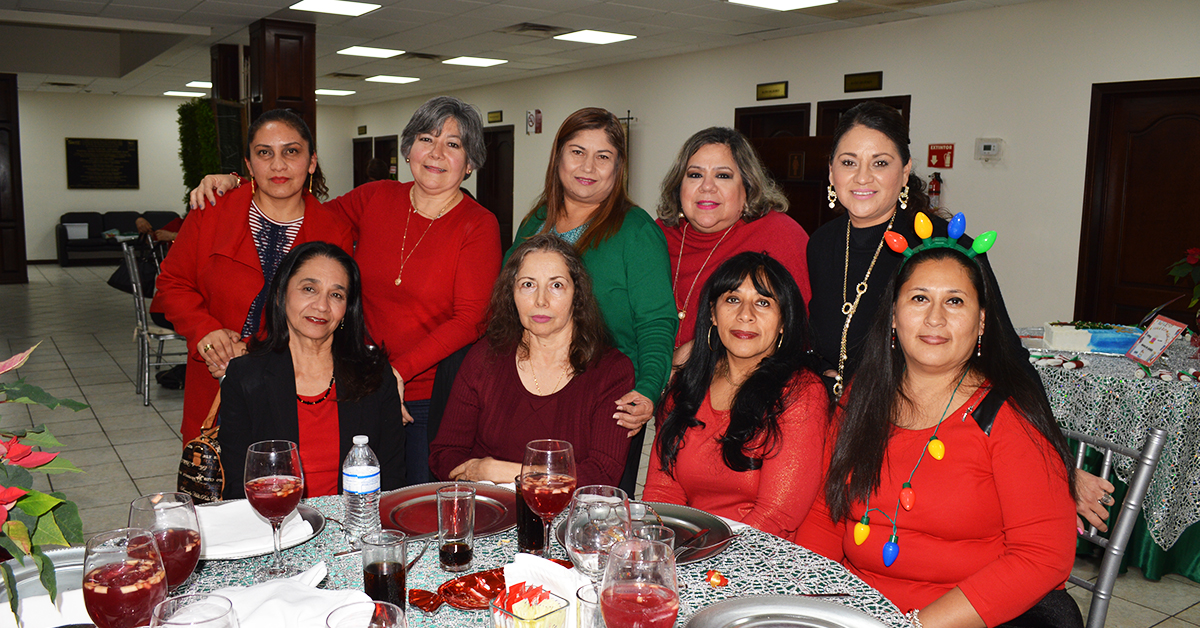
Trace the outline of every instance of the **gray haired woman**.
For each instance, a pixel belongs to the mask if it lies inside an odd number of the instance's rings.
[[[374,343],[385,347],[398,380],[406,412],[408,483],[429,482],[427,425],[435,371],[441,361],[478,338],[500,265],[499,226],[495,216],[459,190],[463,181],[485,161],[481,117],[474,107],[454,97],[440,96],[427,101],[416,110],[402,132],[401,151],[411,170],[413,181],[408,183],[385,180],[368,183],[324,204],[352,224],[356,247],[353,256],[361,268],[367,329]],[[236,177],[210,174],[191,195],[193,208],[237,185]]]

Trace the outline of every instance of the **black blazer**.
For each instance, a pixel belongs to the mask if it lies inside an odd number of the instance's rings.
[[[244,498],[244,470],[246,449],[254,442],[277,439],[300,442],[294,369],[289,351],[246,355],[231,361],[221,387],[220,426],[218,438],[225,475],[224,499]],[[355,402],[338,401],[339,459],[344,460],[352,447],[352,436],[363,434],[370,438],[369,445],[381,462],[381,490],[386,491],[402,487],[405,483],[405,434],[402,423],[400,402],[395,375],[385,362],[380,388]],[[343,488],[339,474],[339,492]]]

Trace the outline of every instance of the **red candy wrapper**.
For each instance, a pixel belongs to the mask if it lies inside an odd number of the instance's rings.
[[[716,570],[708,570],[706,573],[706,582],[713,588],[725,587],[729,584],[729,580],[720,572]]]

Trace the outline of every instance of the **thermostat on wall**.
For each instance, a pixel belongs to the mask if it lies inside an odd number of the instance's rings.
[[[1003,140],[999,138],[977,138],[975,141],[975,147],[974,156],[975,160],[981,160],[985,162],[1000,161],[1003,150]]]

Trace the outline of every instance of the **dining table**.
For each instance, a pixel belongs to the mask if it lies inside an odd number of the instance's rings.
[[[781,538],[747,526],[736,526],[737,530],[724,550],[699,562],[678,565],[677,574],[680,591],[680,610],[676,626],[684,626],[691,616],[715,602],[743,597],[773,595],[804,596],[845,606],[872,617],[886,626],[907,628],[910,624],[890,601],[839,564]],[[303,500],[323,515],[327,524],[312,540],[283,551],[284,559],[303,569],[324,560],[329,575],[317,586],[328,589],[363,589],[361,554],[337,555],[350,549],[342,529],[343,499],[337,495]],[[253,571],[272,560],[271,554],[235,560],[203,560],[178,593],[203,593],[230,586],[255,584]],[[476,539],[470,572],[498,568],[513,561],[518,548],[515,527]],[[462,611],[445,604],[432,615],[409,606],[407,616],[410,628],[430,627],[453,628],[493,625],[488,611]],[[441,570],[436,546],[425,552],[407,573],[407,588],[436,591],[441,584],[462,574],[451,574]],[[716,588],[705,582],[708,570],[719,570],[728,580],[728,585]],[[420,551],[423,540],[411,540],[408,549],[410,562]],[[553,541],[551,552],[554,558],[567,558],[563,548]]]

